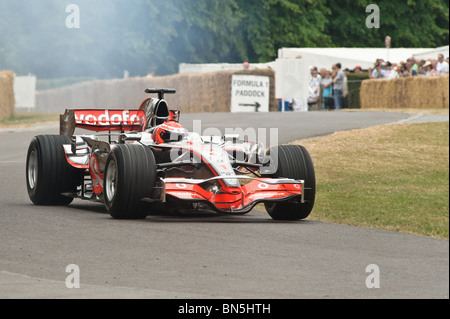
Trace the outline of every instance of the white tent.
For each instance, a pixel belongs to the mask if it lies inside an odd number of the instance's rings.
[[[393,48],[389,49],[385,48],[283,48],[278,50],[278,59],[290,59],[301,58],[310,62],[312,66],[330,69],[333,64],[340,62],[344,68],[354,69],[357,66],[366,69],[373,67],[375,60],[380,58],[393,63],[398,63],[412,57],[427,59],[428,58],[436,58],[439,53],[443,53],[445,57],[449,57],[449,46],[445,46],[438,48]],[[179,73],[200,73],[224,70],[238,70],[243,68],[242,63],[220,63],[198,64],[191,64],[183,63],[179,65]],[[274,62],[249,65],[251,69],[260,68],[273,67]]]
[[[430,58],[435,59],[437,59],[438,54],[443,54],[444,58],[449,57],[449,45],[441,47],[434,49],[433,49],[419,53],[412,55],[417,59],[425,59],[425,60]]]
[[[314,67],[331,69],[332,64],[341,63],[344,68],[354,69],[357,66],[366,69],[373,67],[375,61],[380,58],[393,63],[398,63],[414,56],[430,52],[435,49],[427,48],[394,48],[389,49],[385,48],[283,48],[278,51],[278,58],[282,59],[297,58],[309,59]]]
[[[228,70],[243,70],[244,68],[243,63],[216,63],[196,64],[181,63],[179,66],[179,73],[201,73],[221,71]],[[252,64],[248,65],[250,69],[260,69],[267,68],[273,63]]]

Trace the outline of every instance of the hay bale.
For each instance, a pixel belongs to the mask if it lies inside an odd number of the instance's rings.
[[[270,69],[261,69],[259,70],[224,71],[197,74],[178,74],[164,77],[116,79],[85,82],[68,87],[38,92],[36,98],[37,110],[49,112],[62,112],[67,108],[138,108],[143,100],[149,96],[144,93],[145,88],[174,88],[178,91],[174,96],[169,94],[165,97],[172,109],[178,109],[184,113],[215,112],[229,112],[231,103],[231,81],[233,74],[241,74],[267,76],[270,78],[270,111],[278,111],[277,102],[275,96],[275,72]]]
[[[419,77],[420,76],[386,80],[380,79],[368,80],[362,81],[360,94],[361,104],[361,108],[378,108],[382,109],[397,108],[401,109],[406,108],[419,108],[423,109],[432,108],[449,108],[449,74],[441,76]]]
[[[10,71],[2,71],[0,74],[0,120],[11,117],[14,112],[15,101],[14,92],[14,73]]]

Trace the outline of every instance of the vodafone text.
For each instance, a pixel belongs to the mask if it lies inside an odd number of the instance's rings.
[[[141,123],[143,115],[142,112],[137,111],[121,110],[84,111],[80,111],[76,110],[75,113],[75,120],[77,124],[83,124],[97,126],[120,125],[137,125]]]

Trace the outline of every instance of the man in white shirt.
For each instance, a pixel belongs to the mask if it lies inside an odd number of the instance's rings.
[[[308,103],[311,104],[315,104],[319,102],[320,93],[320,89],[321,77],[318,73],[318,71],[316,67],[312,67],[311,70],[311,75],[309,89],[309,94]]]
[[[444,62],[444,58],[443,54],[439,54],[438,57],[438,62],[436,66],[437,74],[439,75],[443,75],[449,73],[449,66],[447,62],[445,60]]]
[[[314,91],[315,96],[318,96],[320,92],[320,89],[321,75],[318,74],[318,71],[316,67],[312,67],[311,70],[310,87],[312,90],[313,93]]]

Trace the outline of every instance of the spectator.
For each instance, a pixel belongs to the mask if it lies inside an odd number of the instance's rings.
[[[445,60],[444,62],[444,58],[443,54],[439,54],[438,57],[438,61],[436,66],[437,74],[439,75],[443,75],[447,73],[449,73],[449,65]]]
[[[350,71],[347,67],[344,71],[344,80],[342,96],[342,107],[344,108],[348,108],[348,93],[349,95],[348,86],[348,79],[347,77],[350,72]]]
[[[400,78],[400,75],[398,71],[399,71],[399,66],[395,65],[396,66],[393,66],[390,76],[391,79]]]
[[[319,73],[321,80],[325,79],[327,70],[325,68],[321,68],[319,72]],[[320,107],[322,109],[326,108],[324,106],[324,101],[322,97],[322,87],[320,84],[320,92],[319,94],[320,98],[319,99],[321,104]]]
[[[320,92],[320,88],[321,78],[319,74],[318,73],[317,67],[312,67],[311,70],[311,75],[309,89],[310,94],[309,95],[308,104],[312,105],[317,103],[319,102]]]
[[[385,75],[386,80],[387,79],[391,79],[398,78],[399,76],[397,71],[397,67],[393,65],[389,62],[387,62],[387,67]]]
[[[320,88],[321,75],[319,75],[317,67],[312,67],[310,72],[311,76],[310,81],[310,86],[315,90]]]
[[[405,70],[404,74],[405,78],[407,76],[411,76],[413,75],[412,64],[409,59],[408,59],[406,63],[405,64]]]
[[[390,62],[383,62],[381,65],[381,78],[386,79],[389,77],[390,68],[391,64]]]
[[[360,66],[356,66],[354,70],[354,73],[358,74],[361,73],[361,67]]]
[[[425,76],[429,76],[431,75],[432,67],[432,62],[430,61],[426,61],[424,65],[423,64],[424,72]]]
[[[372,78],[374,79],[378,79],[383,78],[382,64],[381,62],[377,62],[375,66],[375,68],[372,73]]]
[[[411,67],[410,74],[413,76],[417,76],[418,74],[418,69],[419,67],[414,57],[410,57],[412,58],[409,58],[409,63],[410,61]]]
[[[368,75],[369,79],[374,79],[373,75],[373,71],[374,69],[369,67],[368,70]]]
[[[419,60],[418,64],[419,68],[424,66],[424,65],[426,62],[426,60],[422,59],[420,60]]]
[[[245,61],[244,63],[243,61],[243,69],[245,70],[249,70],[250,66],[249,62]]]
[[[324,68],[321,68],[319,74],[322,80],[323,79],[326,77],[326,72],[328,71]]]
[[[425,69],[423,68],[424,67],[419,65],[418,72],[418,76],[426,76]]]
[[[331,110],[333,108],[334,104],[332,95],[333,89],[333,81],[331,73],[329,70],[325,70],[325,77],[321,79],[322,95],[324,102],[324,106],[327,110]]]
[[[410,74],[407,68],[407,63],[403,62],[401,65],[401,67],[399,71],[398,72],[400,77],[408,77]]]
[[[438,75],[437,68],[437,62],[438,61],[434,60],[432,62],[432,67],[430,72],[430,76],[434,76]]]
[[[338,64],[333,65],[333,69],[336,73],[336,77],[333,79],[334,89],[333,93],[335,109],[338,110],[342,108],[342,96],[343,92],[345,75],[343,71],[341,69],[342,67],[340,63],[336,63]]]

